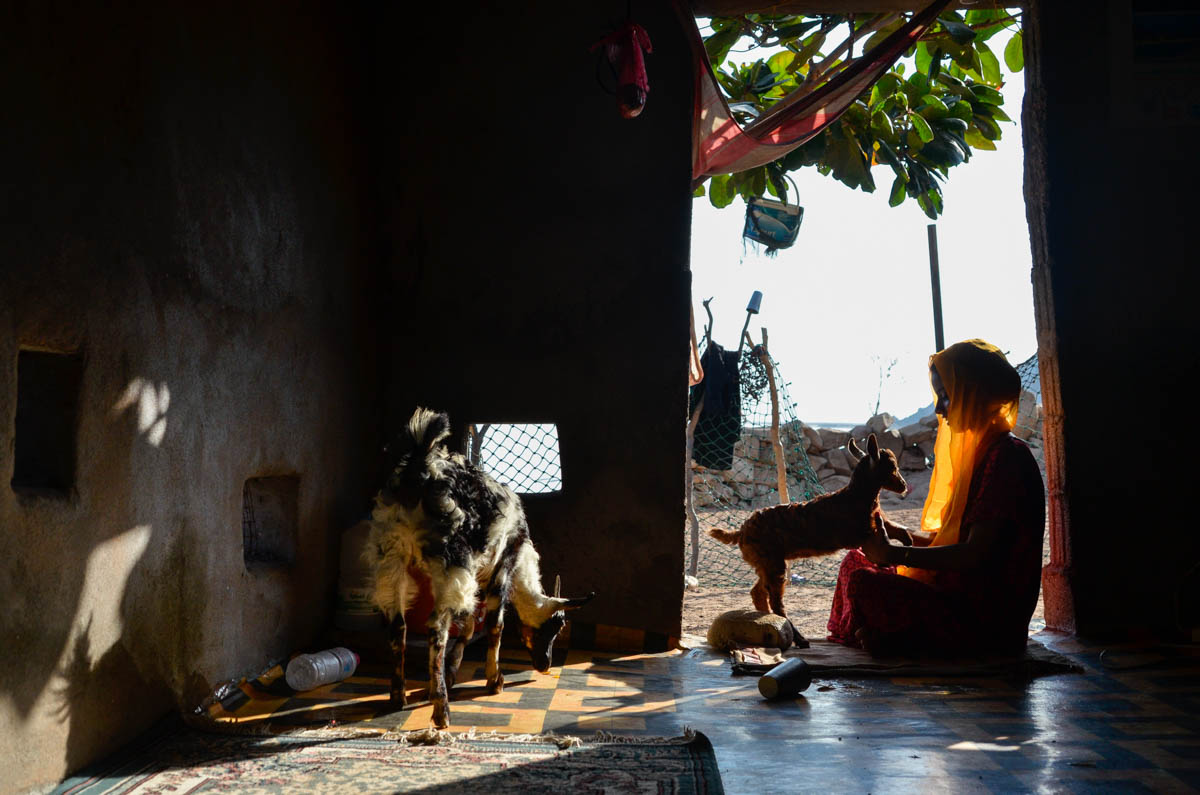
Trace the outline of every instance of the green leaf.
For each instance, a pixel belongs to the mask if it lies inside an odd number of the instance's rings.
[[[908,78],[907,84],[916,92],[916,96],[920,96],[929,92],[929,80],[926,75],[916,72]]]
[[[889,206],[895,207],[903,203],[906,195],[906,187],[907,179],[898,176],[894,179],[889,199]]]
[[[913,129],[917,134],[923,144],[933,140],[934,134],[928,122],[923,117],[916,113],[910,113],[908,117]]]
[[[766,63],[773,73],[784,73],[796,58],[796,54],[787,49],[772,56]]]
[[[700,197],[705,195],[705,187],[703,183],[696,187],[692,194],[693,198]]]
[[[916,44],[915,57],[915,65],[918,72],[927,74],[933,59],[932,54],[927,44],[923,41]]]
[[[973,120],[976,127],[985,138],[991,141],[999,140],[1002,133],[997,123],[986,117],[981,115],[976,115]]]
[[[735,191],[729,190],[730,175],[719,175],[714,177],[710,180],[709,195],[710,202],[716,209],[721,209],[730,205],[736,195]]]
[[[926,193],[917,197],[918,204],[929,219],[933,220],[937,220],[938,216],[937,210],[934,206],[930,194]]]
[[[883,141],[877,141],[876,157],[879,161],[889,165],[898,176],[903,177],[906,182],[907,177],[897,155],[887,143]]]
[[[964,100],[960,100],[950,107],[949,115],[954,118],[968,122],[973,118],[974,110],[970,102]]]
[[[976,43],[975,48],[978,53],[982,67],[981,71],[984,81],[992,85],[1000,85],[1002,82],[1002,76],[1000,71],[999,62],[996,56],[986,43],[981,41]]]
[[[705,49],[714,68],[719,68],[724,62],[730,50],[741,36],[741,30],[739,26],[731,26],[715,33],[708,37],[704,43]]]
[[[965,133],[968,128],[968,124],[965,120],[952,116],[941,118],[931,122],[934,127],[961,135]]]
[[[991,9],[987,10],[968,11],[965,20],[967,24],[972,26],[977,34],[977,40],[987,40],[1002,30],[1015,24],[1012,14],[1004,9]],[[990,22],[994,24],[986,24]]]
[[[965,134],[964,139],[972,148],[993,151],[997,148],[994,143],[986,138],[977,130],[971,129]]]
[[[881,77],[875,85],[879,87],[881,96],[887,96],[896,91],[899,87],[902,81],[900,77],[893,73],[889,72]]]
[[[813,19],[777,28],[775,32],[781,44],[794,40],[802,36],[808,31],[822,23],[820,19]]]
[[[965,88],[964,82],[951,74],[949,74],[944,72],[939,74],[937,80],[944,85],[953,90],[961,90]]]
[[[972,42],[976,37],[976,33],[969,26],[958,20],[952,18],[940,17],[939,22],[954,41],[960,44],[966,44]]]
[[[938,119],[943,118],[949,114],[949,110],[946,104],[939,98],[932,94],[927,94],[921,97],[922,104],[917,110],[920,115],[926,119]]]
[[[972,84],[969,88],[974,97],[980,102],[992,105],[1001,105],[1003,102],[1003,98],[999,91],[989,86],[977,84]]]
[[[953,167],[963,162],[964,158],[961,152],[949,142],[942,140],[934,139],[924,145],[920,153],[922,157],[926,158],[936,165],[946,167]]]
[[[746,182],[746,188],[755,196],[760,196],[766,191],[767,177],[765,166],[752,170],[750,177]],[[745,195],[745,190],[742,194]]]
[[[800,70],[807,72],[805,68],[812,60],[814,56],[818,54],[826,39],[826,34],[818,32],[809,38],[797,54],[796,60],[792,63],[792,71]]]
[[[871,129],[878,137],[883,138],[890,139],[894,137],[894,129],[891,118],[885,113],[881,112],[877,112],[871,115]]]
[[[872,87],[868,103],[872,114],[880,110],[886,100],[887,95],[882,91],[878,82]]]
[[[1018,31],[1011,37],[1004,50],[1004,60],[1006,65],[1011,72],[1018,72],[1022,71],[1024,63],[1023,58],[1023,39],[1022,32]]]
[[[981,103],[980,108],[987,108],[989,117],[997,121],[1011,122],[1012,120],[1005,111],[998,106],[992,105],[985,105]]]

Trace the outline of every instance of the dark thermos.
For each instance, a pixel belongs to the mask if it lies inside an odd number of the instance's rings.
[[[778,664],[761,676],[758,682],[758,687],[762,696],[769,700],[794,697],[808,688],[811,683],[811,672],[804,660],[798,657],[792,657]]]

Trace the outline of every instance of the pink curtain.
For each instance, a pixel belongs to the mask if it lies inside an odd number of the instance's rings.
[[[949,0],[937,0],[913,16],[906,23],[815,90],[807,92],[800,90],[781,100],[759,119],[744,127],[735,119],[724,98],[704,48],[700,33],[689,10],[679,8],[690,29],[695,62],[695,101],[693,125],[693,178],[740,172],[774,161],[811,139],[840,117],[859,95],[871,87],[909,47],[913,46],[936,20],[939,13],[949,4]]]

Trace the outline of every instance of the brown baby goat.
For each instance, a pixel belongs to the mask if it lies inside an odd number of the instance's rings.
[[[865,455],[851,438],[846,448],[858,460],[848,484],[837,491],[818,496],[804,503],[794,503],[759,509],[749,516],[738,531],[730,532],[715,528],[709,530],[710,535],[722,543],[738,545],[743,559],[756,571],[758,579],[750,592],[755,609],[787,617],[783,603],[788,560],[826,555],[838,550],[859,547],[874,530],[877,514],[889,537],[911,546],[912,540],[905,527],[886,521],[879,509],[879,491],[884,488],[903,495],[907,490],[907,485],[900,473],[896,457],[890,450],[880,450],[875,434],[870,434]]]

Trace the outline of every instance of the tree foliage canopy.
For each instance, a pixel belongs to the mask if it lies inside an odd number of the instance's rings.
[[[944,209],[941,186],[950,169],[968,161],[975,150],[994,150],[1002,135],[1002,123],[1013,121],[1003,108],[1004,65],[1011,74],[1024,69],[1020,10],[945,11],[916,45],[837,120],[811,140],[773,163],[740,173],[715,176],[695,190],[698,197],[706,193],[714,207],[726,207],[739,195],[746,199],[767,193],[786,200],[786,173],[809,165],[853,188],[872,193],[876,187],[872,165],[890,166],[892,177],[889,202],[893,207],[913,198],[929,218],[936,219]],[[733,114],[744,124],[752,121],[789,93],[819,84],[846,62],[857,46],[864,53],[905,22],[898,14],[838,15],[751,15],[712,18],[704,45]],[[728,59],[736,46],[749,40],[749,52],[768,47],[777,52],[751,62],[736,63]],[[988,44],[988,40],[1007,27],[1015,30],[999,56]],[[839,28],[854,34],[837,38]]]

